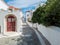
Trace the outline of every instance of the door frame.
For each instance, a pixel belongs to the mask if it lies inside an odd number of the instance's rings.
[[[5,16],[5,24],[6,28],[5,32],[11,32],[9,31],[7,31],[7,20],[9,16],[13,16],[15,19],[15,31],[11,31],[13,32],[16,32],[17,30],[16,26],[17,28],[17,20],[16,16],[12,14],[9,14]]]

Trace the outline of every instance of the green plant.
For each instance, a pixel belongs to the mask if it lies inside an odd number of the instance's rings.
[[[60,28],[60,0],[47,0],[46,5],[40,6],[39,8],[35,9],[37,10],[33,13],[32,22],[42,24],[46,26],[51,26],[51,25],[55,26],[59,26]]]

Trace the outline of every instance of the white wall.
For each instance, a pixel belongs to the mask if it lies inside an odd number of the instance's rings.
[[[60,45],[60,28],[58,27],[53,26],[47,27],[41,24],[39,25],[37,25],[38,29],[38,31],[40,31],[43,35],[51,44],[52,45]],[[30,26],[30,27],[34,26],[32,27],[36,27],[36,25],[36,24],[31,25],[33,24],[28,22],[27,22]]]
[[[42,26],[44,25],[39,25],[38,28],[38,30],[42,33],[45,38],[46,36],[46,38],[51,44],[52,45],[60,45],[60,28],[58,27],[52,26],[48,27]]]
[[[6,28],[6,20],[5,16],[9,14],[12,14],[16,16],[17,18],[17,24],[16,29],[17,27],[17,31],[18,33],[21,29],[20,30],[21,26],[22,20],[21,21],[20,11],[14,12],[9,13],[8,11],[0,11],[1,12],[0,15],[0,20],[1,32],[4,33],[5,33],[7,29]]]
[[[2,1],[4,0],[0,0],[0,9],[2,9],[7,10],[8,6]]]

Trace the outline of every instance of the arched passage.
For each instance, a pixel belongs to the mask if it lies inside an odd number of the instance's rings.
[[[9,14],[11,15],[6,16],[6,21],[7,19],[6,23],[7,21],[7,32],[14,31],[15,33],[16,29],[16,19],[15,15]]]

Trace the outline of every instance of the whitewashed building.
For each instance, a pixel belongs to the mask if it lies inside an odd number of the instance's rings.
[[[2,0],[0,0],[0,9],[2,9],[7,10],[9,6]]]
[[[11,32],[20,32],[22,23],[22,18],[21,20],[22,16],[22,12],[21,9],[13,7],[14,6],[9,6],[9,8],[6,4],[2,3],[2,4],[8,8],[5,8],[9,10],[4,10],[3,7],[0,11],[0,34],[3,34]],[[3,1],[2,0],[2,2],[3,2]]]
[[[34,10],[28,10],[30,11],[26,11],[26,22],[29,21],[31,21],[31,19],[33,15]]]

